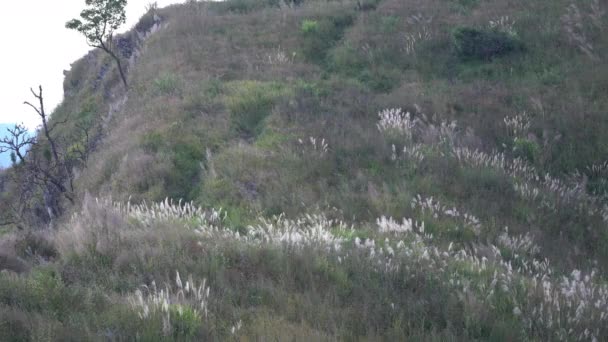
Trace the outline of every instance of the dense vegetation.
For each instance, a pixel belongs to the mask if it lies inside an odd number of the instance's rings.
[[[5,231],[0,248],[0,266],[13,271],[0,274],[0,340],[438,340],[599,340],[608,335],[608,165],[605,161],[608,150],[608,34],[608,7],[599,1],[447,0],[286,1],[260,0],[230,0],[219,2],[191,2],[149,12],[123,40],[129,90],[125,91],[111,58],[95,51],[75,63],[64,81],[66,97],[51,119],[68,121],[55,134],[78,145],[75,126],[96,127],[101,135],[75,183],[80,203],[50,230],[37,227],[22,232]],[[129,44],[151,28],[142,44]]]

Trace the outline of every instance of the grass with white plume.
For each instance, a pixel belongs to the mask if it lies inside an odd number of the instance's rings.
[[[349,225],[317,213],[290,220],[282,216],[261,220],[242,231],[228,226],[219,211],[206,211],[188,204],[166,202],[150,206],[126,205],[88,198],[83,209],[51,241],[58,249],[62,259],[27,276],[0,275],[0,301],[11,327],[20,319],[28,336],[44,333],[56,338],[78,332],[90,338],[104,334],[112,339],[152,338],[197,340],[202,338],[223,339],[231,337],[277,338],[294,327],[301,338],[368,338],[483,339],[598,340],[607,333],[608,287],[598,269],[557,271],[530,234],[516,235],[505,229],[494,242],[468,244],[443,231],[432,232],[431,227],[439,223],[476,234],[485,228],[484,222],[455,208],[449,208],[432,199],[419,196],[411,203],[419,212],[417,219],[405,218],[401,222],[384,216],[373,225]],[[274,328],[263,332],[256,325],[263,319]],[[281,329],[283,318],[291,323]],[[186,281],[180,274],[190,274]]]

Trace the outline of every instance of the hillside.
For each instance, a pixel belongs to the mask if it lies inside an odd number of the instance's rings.
[[[73,64],[64,81],[65,99],[52,115],[53,122],[65,122],[53,133],[72,149],[87,143],[92,152],[74,178],[74,205],[64,200],[65,213],[48,228],[41,224],[5,233],[0,248],[0,267],[14,271],[0,274],[0,340],[262,340],[597,341],[608,335],[608,134],[608,6],[601,1],[445,0],[403,0],[327,1],[229,0],[222,2],[193,2],[150,11],[131,32],[119,37],[130,87],[125,91],[111,58],[96,50]],[[5,202],[16,189],[0,182]],[[82,126],[95,133],[84,140]]]

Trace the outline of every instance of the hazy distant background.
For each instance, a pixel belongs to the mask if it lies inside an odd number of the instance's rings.
[[[2,78],[0,85],[0,123],[9,123],[22,122],[32,129],[38,125],[37,117],[31,110],[22,104],[24,100],[31,100],[30,87],[43,86],[46,105],[49,113],[62,99],[63,70],[70,69],[70,64],[85,54],[90,48],[83,37],[76,32],[65,29],[65,22],[78,16],[84,6],[85,0],[62,0],[58,1],[40,0],[20,0],[7,2],[0,20],[0,41],[2,41],[2,54],[0,54],[0,74]],[[155,1],[145,0],[128,0],[127,13],[127,22],[122,28],[122,32],[131,28],[145,12],[146,5]],[[162,7],[184,1],[168,0],[157,0],[158,6]],[[4,128],[0,133],[4,136]]]

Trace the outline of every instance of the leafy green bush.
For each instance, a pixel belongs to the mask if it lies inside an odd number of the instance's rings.
[[[516,156],[523,159],[533,163],[538,160],[540,153],[540,146],[535,142],[531,140],[518,138],[519,139],[515,139],[513,149]]]
[[[332,70],[349,77],[354,78],[369,88],[379,92],[387,92],[392,89],[398,84],[404,70],[398,66],[402,58],[379,52],[373,60],[363,57],[353,46],[344,45],[332,50],[330,57]]]
[[[314,20],[308,20],[308,19],[303,21],[301,27],[301,31],[305,34],[312,34],[316,33],[319,29],[319,26],[318,21]]]
[[[172,96],[173,95],[178,95],[180,91],[180,86],[178,77],[172,74],[164,74],[154,79],[154,85],[158,93],[162,95]]]
[[[608,179],[604,177],[594,177],[590,178],[587,184],[587,191],[595,196],[608,200]]]
[[[400,75],[398,70],[381,67],[377,68],[364,70],[359,76],[359,80],[363,83],[367,85],[375,91],[382,92],[387,92],[394,88],[395,86],[399,84],[399,77]]]
[[[342,14],[323,18],[318,20],[313,20],[307,19],[302,22],[301,27],[302,44],[301,45],[302,53],[307,60],[317,63],[322,63],[325,59],[327,52],[342,36],[345,29],[353,24],[353,15],[347,12]]]
[[[496,30],[490,30],[467,27],[460,27],[453,31],[453,41],[456,52],[462,60],[472,60],[489,61],[495,58],[505,56],[515,52],[522,51],[524,47],[521,41],[507,33]]]
[[[228,0],[215,5],[222,11],[225,12],[230,12],[242,14],[248,13],[257,10],[264,8],[271,7],[279,7],[280,0]]]
[[[86,308],[92,301],[91,293],[83,290],[79,291],[71,290],[66,285],[57,271],[51,268],[38,268],[33,271],[26,277],[12,277],[4,275],[0,276],[0,305],[15,305],[24,310],[32,312],[42,313],[61,320],[70,317],[75,312]]]
[[[158,132],[151,132],[142,136],[141,141],[141,145],[145,151],[150,152],[156,153],[161,148],[164,143],[164,138],[162,134]]]
[[[340,73],[350,77],[355,77],[368,67],[369,62],[367,61],[360,55],[355,47],[348,44],[344,44],[332,50],[330,56],[333,70],[340,72]]]
[[[200,174],[200,162],[204,157],[203,147],[195,141],[187,140],[176,142],[172,149],[172,156],[175,172],[171,173],[167,180],[166,187],[171,198],[189,200],[193,199]]]
[[[359,28],[354,28],[348,38],[329,51],[327,61],[329,69],[333,72],[356,79],[371,89],[377,92],[387,92],[393,89],[404,75],[404,71],[410,68],[413,60],[409,54],[404,52],[403,40],[404,34],[403,30],[404,22],[401,17],[394,15],[387,15],[374,12],[367,15],[365,19],[369,26],[363,31]]]
[[[261,123],[270,113],[275,102],[280,98],[289,95],[288,90],[282,84],[274,82],[244,81],[239,81],[228,85],[229,93],[225,100],[227,106],[230,111],[234,128],[239,132],[248,135],[258,135],[261,131]]]
[[[195,339],[202,324],[200,314],[190,307],[179,305],[171,305],[169,309],[171,313],[171,317],[173,318],[173,337],[177,340],[193,340]]]
[[[479,4],[479,0],[449,0],[450,3],[453,7],[461,12],[466,12],[472,8],[473,8]]]
[[[380,28],[379,26],[380,31],[388,33],[392,33],[398,30],[400,22],[400,18],[396,16],[382,16],[380,19]]]

